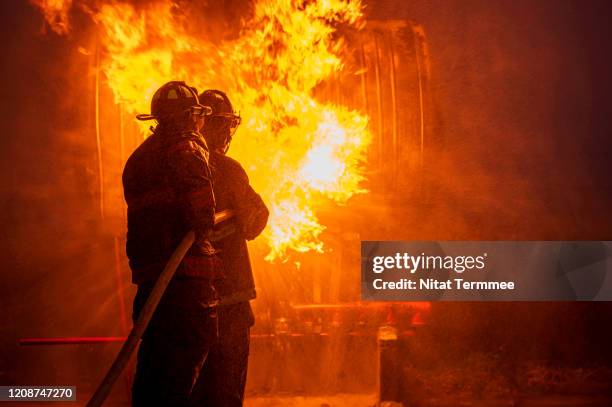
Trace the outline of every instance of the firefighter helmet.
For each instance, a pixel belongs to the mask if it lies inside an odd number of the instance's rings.
[[[213,89],[209,89],[200,94],[199,99],[202,104],[209,106],[212,110],[211,114],[206,117],[202,131],[212,148],[221,148],[226,152],[234,134],[241,121],[240,115],[234,111],[232,104],[227,95],[222,91]]]
[[[199,101],[196,89],[188,86],[182,81],[172,81],[165,84],[157,90],[153,96],[151,103],[151,114],[139,114],[136,116],[138,120],[150,120],[154,119],[160,122],[176,119],[180,115],[188,112],[194,115],[198,115],[202,116],[211,114],[212,110],[209,106],[202,105]]]

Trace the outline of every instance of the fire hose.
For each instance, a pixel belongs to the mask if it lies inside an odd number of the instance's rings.
[[[87,404],[86,407],[99,407],[104,403],[114,384],[121,374],[136,348],[154,313],[169,283],[187,252],[195,241],[195,231],[189,231],[172,254],[168,262],[161,273],[142,309],[136,322],[109,370]],[[234,213],[230,210],[225,210],[215,214],[214,224],[217,225],[233,217]],[[212,240],[218,240],[228,233],[222,233],[218,237],[213,235]]]

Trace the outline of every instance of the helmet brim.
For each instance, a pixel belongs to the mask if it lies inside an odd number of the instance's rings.
[[[155,120],[156,118],[157,117],[149,114],[137,114],[136,117],[137,120],[142,121]]]
[[[199,103],[192,105],[192,107],[197,107],[202,108],[203,112],[202,116],[208,116],[212,115],[212,108],[209,106],[203,105]],[[137,114],[135,118],[140,121],[157,120],[157,116],[150,114]]]

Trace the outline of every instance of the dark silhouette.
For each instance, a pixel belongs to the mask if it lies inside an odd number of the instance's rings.
[[[169,285],[143,337],[138,354],[137,368],[133,386],[132,399],[134,406],[187,406],[190,402],[191,393],[211,346],[216,340],[217,326],[216,309],[217,297],[213,284],[222,274],[221,263],[209,239],[209,233],[214,225],[215,203],[208,163],[208,146],[197,131],[202,124],[202,116],[211,111],[198,102],[197,92],[182,82],[168,82],[153,95],[150,115],[137,115],[140,120],[156,119],[158,123],[150,137],[136,149],[127,162],[123,174],[123,186],[128,209],[127,253],[132,271],[132,281],[139,286],[134,302],[133,317],[136,319],[168,259],[185,234],[191,230],[197,235],[194,242]]]
[[[212,108],[212,114],[206,117],[202,132],[210,148],[210,164],[218,212],[229,209],[234,211],[236,231],[214,244],[224,265],[225,277],[216,284],[220,298],[220,304],[218,308],[219,328],[219,340],[211,349],[202,374],[199,379],[194,390],[195,398],[202,400],[200,405],[223,406],[242,406],[246,381],[249,347],[249,331],[254,322],[253,315],[249,302],[256,295],[253,277],[246,241],[253,239],[259,235],[266,225],[269,213],[263,201],[250,185],[246,172],[238,162],[226,156],[233,134],[240,123],[240,117],[235,113],[228,97],[223,92],[216,90],[207,90],[200,95],[200,102]]]

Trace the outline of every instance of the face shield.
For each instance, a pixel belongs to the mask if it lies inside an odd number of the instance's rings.
[[[234,134],[241,122],[241,118],[239,115],[232,113],[218,113],[206,117],[206,127],[210,132],[219,133],[225,133],[231,138]]]
[[[237,129],[241,122],[241,118],[239,114],[229,113],[217,113],[205,117],[205,123],[203,129],[205,136],[214,147],[221,149],[225,154],[229,148],[230,143]]]
[[[208,106],[198,105],[194,105],[185,111],[188,112],[191,116],[201,117],[208,116],[212,114],[212,109]]]

